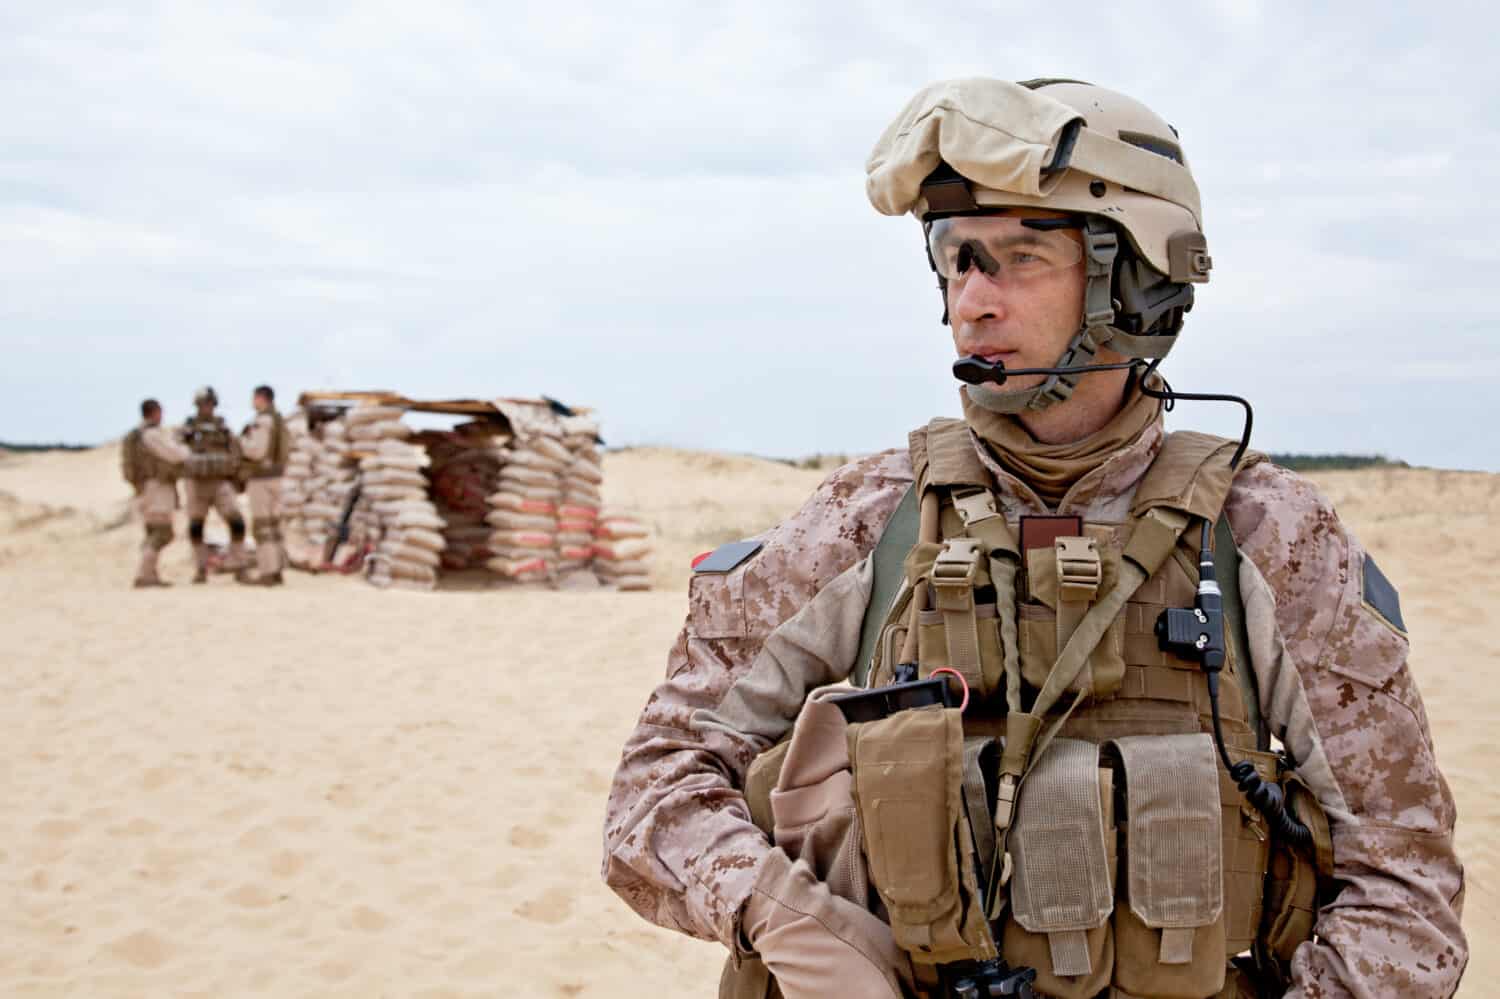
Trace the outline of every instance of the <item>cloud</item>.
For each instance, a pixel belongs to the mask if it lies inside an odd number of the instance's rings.
[[[1239,390],[1256,398],[1260,442],[1286,450],[1380,449],[1417,461],[1500,469],[1498,447],[1452,429],[1480,422],[1499,378],[1485,324],[1494,251],[1477,223],[1500,176],[1492,13],[1469,9],[1460,20],[1430,5],[1421,17],[1346,3],[1311,10],[1227,1],[1162,14],[1147,3],[1006,13],[990,4],[951,2],[940,14],[894,2],[586,5],[149,3],[117,15],[66,1],[0,10],[0,314],[7,362],[0,374],[0,438],[97,440],[120,432],[145,393],[183,409],[194,385],[213,380],[238,416],[251,386],[383,386],[418,394],[551,394],[599,406],[612,442],[655,441],[783,454],[899,446],[910,427],[957,408],[940,308],[912,221],[878,217],[864,201],[862,166],[874,138],[916,88],[942,75],[1081,76],[1140,96],[1177,125],[1200,183],[1216,270],[1167,369],[1180,387]]]

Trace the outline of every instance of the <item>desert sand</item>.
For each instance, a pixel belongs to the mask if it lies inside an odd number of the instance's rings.
[[[606,460],[607,499],[639,510],[658,534],[657,591],[642,593],[441,590],[431,594],[377,590],[354,579],[294,573],[280,590],[238,588],[226,577],[191,587],[184,525],[163,561],[172,590],[129,590],[138,537],[112,447],[74,454],[0,455],[0,781],[5,807],[0,821],[0,994],[7,996],[712,996],[721,948],[655,929],[634,916],[598,879],[603,801],[619,750],[683,620],[688,559],[695,553],[763,528],[795,509],[824,473],[749,458],[649,449],[612,453]],[[1478,999],[1499,974],[1500,794],[1488,772],[1498,752],[1500,638],[1486,626],[1500,591],[1500,476],[1423,470],[1375,470],[1314,476],[1399,586],[1440,758],[1460,805],[1459,847],[1468,867],[1466,922],[1475,953],[1461,995]]]

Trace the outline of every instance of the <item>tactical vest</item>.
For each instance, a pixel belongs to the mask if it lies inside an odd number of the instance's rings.
[[[878,905],[854,891],[851,899],[883,911],[926,993],[940,996],[943,968],[1002,958],[1009,966],[1036,968],[1036,992],[1061,999],[1197,999],[1281,991],[1290,954],[1309,936],[1316,907],[1310,864],[1274,848],[1265,819],[1247,804],[1215,755],[1207,682],[1199,664],[1162,649],[1153,628],[1163,609],[1192,606],[1198,581],[1197,526],[1218,521],[1230,487],[1232,442],[1196,433],[1172,433],[1137,488],[1125,523],[1084,523],[1080,533],[1033,532],[1022,552],[1019,530],[998,512],[993,481],[962,421],[937,419],[910,439],[921,528],[903,564],[904,583],[874,634],[867,675],[870,687],[892,683],[899,664],[915,663],[917,679],[942,671],[960,674],[969,694],[966,709],[927,707],[848,727],[848,771],[852,771],[855,820],[838,835],[858,842],[829,848],[830,833],[801,834],[796,844],[821,843],[822,858],[803,855],[825,879],[862,857]],[[1236,760],[1252,760],[1263,779],[1287,782],[1257,729],[1253,679],[1240,644],[1231,640],[1219,687],[1223,737]],[[753,816],[780,843],[772,786],[789,798],[780,768],[795,735],[754,763],[745,786]],[[758,980],[753,968],[725,975],[720,996],[776,995],[773,982]],[[1298,807],[1318,830],[1321,867],[1332,868],[1327,825],[1308,794]]]
[[[272,419],[271,436],[266,456],[261,461],[248,463],[244,473],[246,478],[280,478],[284,473],[286,462],[290,452],[291,440],[283,418],[278,411],[272,409],[268,412]]]
[[[184,422],[184,440],[192,453],[185,464],[186,475],[194,479],[216,479],[231,478],[236,474],[238,463],[238,449],[228,426],[222,418],[216,415],[205,419],[194,416]]]
[[[142,425],[134,428],[123,438],[121,451],[122,477],[138,489],[150,481],[175,482],[177,472],[174,466],[153,454],[144,444],[143,435],[148,426]]]

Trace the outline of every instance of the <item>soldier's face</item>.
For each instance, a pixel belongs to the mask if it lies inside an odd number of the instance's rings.
[[[159,408],[149,413],[146,417],[147,424],[151,426],[156,426],[160,424],[163,418],[163,413]]]
[[[1065,266],[1025,268],[1033,254],[1013,241],[1029,232],[1012,220],[1019,218],[1058,218],[1057,212],[1017,211],[1004,215],[1005,223],[987,217],[952,219],[945,237],[950,243],[972,239],[991,254],[989,266],[969,266],[947,284],[947,301],[951,330],[959,356],[979,355],[990,362],[1001,361],[1008,368],[1053,366],[1081,325],[1086,278],[1079,231],[1068,229],[1036,234],[1052,241],[1070,241],[1079,259]],[[1045,376],[1021,376],[1005,383],[1005,390],[1025,389],[1040,383]],[[1013,259],[1019,266],[1006,266]]]
[[[201,418],[208,418],[213,416],[215,407],[212,402],[202,401],[196,404],[197,415]]]

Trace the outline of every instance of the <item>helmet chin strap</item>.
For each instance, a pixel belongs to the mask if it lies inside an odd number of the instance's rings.
[[[1049,368],[1005,370],[1003,364],[991,365],[978,358],[964,358],[954,364],[954,376],[969,383],[965,390],[973,402],[992,412],[1008,414],[1045,409],[1070,397],[1079,377],[1088,371],[1127,367],[1134,363],[1106,366],[1093,364],[1098,351],[1113,338],[1115,313],[1111,290],[1112,273],[1119,248],[1119,237],[1110,224],[1101,218],[1087,215],[1081,224],[1086,268],[1082,323],[1054,365]],[[1046,374],[1041,384],[1025,389],[1004,391],[985,383],[1002,384],[1007,377],[1020,374]]]

